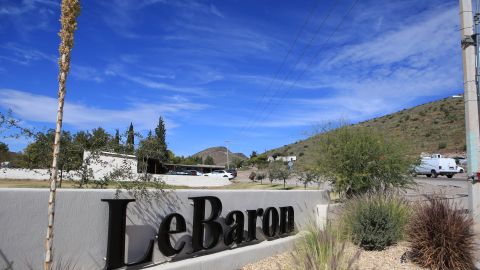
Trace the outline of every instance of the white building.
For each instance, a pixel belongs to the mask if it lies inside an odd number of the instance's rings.
[[[270,162],[276,161],[291,162],[289,161],[295,162],[297,160],[296,156],[278,156],[274,158],[273,156],[268,156],[267,161]]]
[[[136,155],[129,155],[110,152],[101,152],[92,154],[90,151],[84,151],[83,160],[83,164],[86,165],[88,170],[91,170],[94,179],[101,179],[108,175],[117,171],[121,170],[123,175],[133,175],[137,174],[137,169],[138,163]]]

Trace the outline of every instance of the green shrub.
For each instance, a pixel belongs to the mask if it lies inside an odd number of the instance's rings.
[[[261,181],[266,178],[266,174],[265,173],[261,173],[259,172],[256,176],[256,178],[254,179]]]
[[[443,142],[440,142],[438,145],[438,149],[445,149],[447,147],[447,143]]]
[[[403,238],[405,228],[409,215],[409,209],[405,201],[396,195],[386,194],[369,194],[349,200],[346,204],[342,217],[342,222],[344,225],[344,232],[350,238],[354,244],[358,245],[366,250],[382,250],[386,247],[394,244]]]
[[[407,146],[396,139],[392,137],[388,137],[380,131],[373,128],[344,126],[335,130],[322,134],[319,138],[313,161],[320,174],[327,180],[331,181],[334,191],[338,192],[341,196],[347,196],[357,195],[373,191],[383,191],[392,188],[406,188],[412,184],[413,180],[409,174],[409,170],[417,160],[408,156],[409,151]]]
[[[336,231],[332,225],[328,224],[323,231],[319,230],[312,224],[307,227],[305,233],[296,244],[295,250],[291,253],[294,264],[293,269],[298,270],[343,270],[352,269],[353,263],[359,258],[359,252],[352,255],[347,254],[345,251],[345,242],[337,229]]]
[[[451,204],[448,200],[434,196],[426,202],[421,203],[416,207],[408,228],[407,234],[411,249],[410,259],[421,266],[430,269],[475,269],[475,254],[477,246],[475,242],[475,235],[473,231],[473,221],[471,217],[463,213],[459,212],[456,206]]]

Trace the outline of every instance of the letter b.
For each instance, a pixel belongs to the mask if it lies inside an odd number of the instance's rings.
[[[192,239],[192,243],[193,253],[205,249],[209,249],[213,248],[217,244],[222,233],[222,228],[221,224],[215,221],[220,215],[222,210],[222,206],[221,202],[218,198],[211,196],[207,196],[203,197],[188,197],[193,201],[194,205],[193,220]],[[208,229],[212,238],[211,243],[204,247],[204,238],[206,229]],[[205,218],[205,201],[209,201],[211,208],[211,213],[209,217]]]

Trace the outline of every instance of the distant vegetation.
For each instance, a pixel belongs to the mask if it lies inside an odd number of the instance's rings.
[[[85,150],[97,152],[104,151],[125,154],[136,155],[139,159],[139,168],[142,170],[145,166],[143,160],[153,158],[165,163],[190,164],[214,164],[212,157],[207,156],[204,161],[200,156],[187,157],[181,156],[177,156],[171,151],[167,149],[167,145],[165,141],[166,131],[163,118],[159,116],[159,121],[154,131],[150,131],[146,137],[134,132],[133,122],[123,133],[116,129],[115,134],[111,134],[101,127],[95,128],[91,130],[80,130],[74,133],[67,131],[62,131],[61,140],[61,145],[58,165],[60,170],[68,171],[81,169],[83,164],[83,154]],[[7,145],[4,143],[0,142],[0,162],[9,161],[9,166],[16,168],[26,168],[35,169],[50,168],[52,161],[52,149],[55,134],[53,128],[44,132],[40,131],[31,133],[27,138],[31,138],[32,142],[28,144],[22,152],[16,153],[10,152]]]
[[[432,102],[366,121],[357,124],[354,126],[371,127],[375,127],[392,137],[396,137],[407,143],[412,154],[418,155],[422,152],[456,153],[465,151],[466,147],[465,140],[465,136],[464,103],[462,98],[446,98],[441,100]],[[307,158],[312,151],[312,146],[320,139],[321,133],[307,139],[290,144],[276,149],[271,150],[266,154],[289,155],[294,155]]]

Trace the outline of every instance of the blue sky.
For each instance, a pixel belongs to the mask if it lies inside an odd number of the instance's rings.
[[[137,131],[144,133],[154,128],[160,114],[167,120],[167,144],[177,155],[189,155],[208,147],[222,145],[228,140],[231,151],[249,153],[253,150],[263,151],[302,139],[316,126],[341,120],[356,122],[462,92],[462,75],[458,9],[458,3],[454,1],[420,0],[411,1],[327,0],[268,1],[236,0],[131,0],[105,1],[83,0],[72,55],[71,73],[68,79],[64,121],[64,128],[73,131],[101,126],[112,132],[117,128],[124,131],[132,120]],[[28,126],[40,129],[53,128],[56,116],[58,37],[60,0],[1,0],[0,5],[0,111],[11,110]],[[25,147],[27,141],[7,139],[11,149],[18,151]]]

